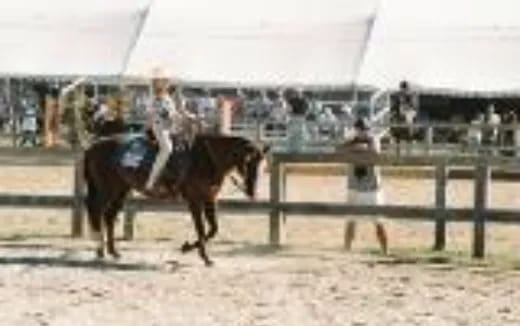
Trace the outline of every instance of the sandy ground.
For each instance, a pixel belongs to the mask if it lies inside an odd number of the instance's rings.
[[[520,256],[518,252],[520,228],[516,226],[489,224],[487,238],[490,258],[482,263],[468,259],[471,242],[471,224],[455,223],[448,225],[448,253],[434,255],[429,252],[433,239],[433,223],[395,220],[385,222],[390,235],[391,257],[378,255],[371,223],[362,223],[353,253],[342,250],[343,220],[323,217],[314,219],[290,216],[288,220],[288,245],[279,251],[266,246],[267,232],[267,216],[221,214],[221,232],[209,249],[217,264],[212,268],[205,268],[195,253],[182,256],[177,248],[188,238],[194,238],[188,214],[144,213],[137,215],[136,241],[119,243],[124,257],[118,261],[94,262],[91,241],[69,239],[69,211],[33,210],[1,208],[0,251],[0,325],[357,325],[520,325]],[[72,172],[69,167],[42,167],[37,170],[29,167],[1,167],[0,172],[0,192],[49,193],[70,193]],[[344,179],[336,177],[298,177],[289,178],[289,200],[341,201],[345,197]],[[405,180],[389,179],[384,182],[387,199],[393,203],[433,204],[433,180]],[[518,207],[520,200],[516,195],[520,189],[517,184],[500,183],[492,187],[492,207]],[[453,206],[472,206],[472,182],[456,181],[449,184],[449,203]],[[262,196],[266,196],[267,182],[265,178],[260,185]],[[238,197],[229,187],[223,196]]]

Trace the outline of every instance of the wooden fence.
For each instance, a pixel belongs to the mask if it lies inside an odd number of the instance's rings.
[[[433,249],[443,250],[446,245],[446,221],[471,221],[474,225],[472,253],[474,257],[485,257],[485,227],[487,221],[514,223],[519,222],[520,210],[488,209],[488,194],[492,168],[518,168],[519,159],[514,158],[479,156],[478,158],[465,156],[433,156],[429,155],[399,156],[388,154],[377,155],[340,153],[274,153],[270,161],[270,200],[251,202],[236,200],[224,200],[219,204],[220,210],[229,211],[263,213],[269,214],[269,242],[273,245],[282,245],[285,241],[286,216],[292,214],[316,217],[328,216],[343,218],[347,215],[383,215],[389,218],[430,220],[435,222],[434,242]],[[288,167],[292,165],[341,164],[353,163],[369,163],[384,166],[423,166],[435,167],[435,206],[388,205],[374,206],[356,206],[346,203],[286,202],[286,188]],[[72,196],[43,196],[0,194],[0,206],[71,208],[72,214],[71,232],[73,236],[81,236],[84,232],[84,184],[81,164],[77,163],[74,172],[74,184]],[[474,204],[472,208],[447,208],[446,191],[450,168],[467,166],[474,168]],[[184,206],[178,202],[172,204],[140,198],[131,198],[125,207],[124,235],[127,240],[134,236],[134,218],[137,212],[145,210],[159,210],[186,211]],[[79,155],[75,161],[80,162]]]
[[[343,218],[347,215],[381,215],[391,218],[435,221],[433,249],[442,250],[446,247],[446,222],[451,221],[472,221],[474,225],[472,253],[474,257],[485,257],[485,227],[487,221],[513,223],[519,222],[520,210],[488,209],[488,195],[490,180],[490,172],[493,167],[509,167],[518,165],[518,161],[510,158],[488,157],[481,157],[477,160],[470,157],[438,157],[426,156],[400,157],[389,155],[318,154],[304,153],[297,154],[277,153],[271,157],[270,191],[269,200],[251,202],[239,200],[222,200],[218,207],[225,211],[231,211],[269,214],[269,242],[276,247],[285,243],[286,216],[291,214],[304,215],[310,217],[321,217],[325,216]],[[406,166],[435,166],[435,206],[388,205],[374,206],[356,206],[346,203],[286,202],[287,167],[296,164],[350,164],[353,163],[371,163],[379,165]],[[84,189],[81,166],[78,162],[74,174],[73,196],[44,196],[0,194],[0,205],[7,206],[61,208],[72,208],[72,216],[71,231],[73,236],[81,236],[84,232],[84,207],[83,203]],[[470,208],[449,208],[446,203],[446,190],[449,177],[449,167],[473,166],[475,185],[474,207]],[[126,205],[123,229],[125,239],[132,239],[134,232],[134,217],[137,212],[146,210],[171,211],[187,211],[182,203],[169,203],[141,198],[131,198]]]
[[[285,215],[290,213],[305,214],[334,215],[338,216],[351,215],[383,215],[390,218],[408,219],[413,218],[423,218],[435,221],[434,243],[433,248],[437,250],[444,250],[446,243],[446,221],[451,220],[473,221],[474,225],[472,253],[473,257],[482,258],[485,254],[485,227],[486,221],[504,222],[519,222],[520,210],[500,210],[488,208],[488,196],[492,167],[514,167],[518,165],[518,160],[496,157],[480,157],[476,160],[470,157],[438,157],[426,156],[400,157],[392,155],[344,154],[313,154],[301,153],[299,154],[275,154],[271,162],[270,189],[270,243],[274,245],[282,245],[285,240]],[[435,207],[386,205],[378,206],[354,206],[347,204],[322,204],[306,202],[290,203],[286,202],[286,167],[293,164],[321,164],[341,163],[348,164],[353,163],[402,166],[435,166],[436,171],[435,176]],[[448,168],[456,166],[473,166],[475,170],[474,181],[474,208],[447,208],[446,193],[448,178]]]

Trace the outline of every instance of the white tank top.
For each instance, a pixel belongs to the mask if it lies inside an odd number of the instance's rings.
[[[154,97],[148,107],[149,113],[152,115],[153,123],[160,126],[163,129],[169,130],[173,133],[178,133],[181,129],[181,116],[176,107],[175,102],[168,96],[163,97]]]

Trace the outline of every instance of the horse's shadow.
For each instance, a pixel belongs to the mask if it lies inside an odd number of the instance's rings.
[[[131,271],[144,271],[157,270],[159,267],[143,263],[127,263],[104,260],[86,260],[66,258],[59,256],[54,257],[48,256],[44,257],[28,256],[18,256],[14,257],[0,257],[0,266],[19,265],[31,267],[48,267],[53,268],[57,267],[66,268],[79,268],[99,270]]]
[[[253,244],[248,242],[244,242],[239,245],[232,248],[224,250],[220,252],[221,255],[230,257],[241,256],[254,256],[259,257],[276,254],[281,252],[279,247],[274,246],[267,244]]]

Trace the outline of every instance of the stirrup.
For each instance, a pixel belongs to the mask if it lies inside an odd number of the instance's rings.
[[[167,187],[163,186],[159,186],[155,185],[151,190],[144,188],[141,190],[143,194],[149,197],[155,198],[164,199],[171,197],[171,194]]]

